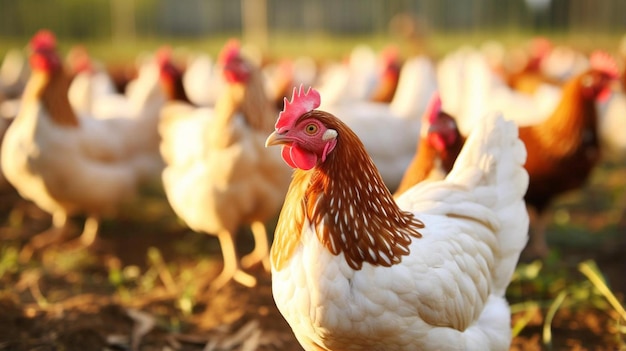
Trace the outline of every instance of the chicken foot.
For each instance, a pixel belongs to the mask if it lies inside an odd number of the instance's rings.
[[[229,281],[234,280],[243,285],[249,287],[254,287],[257,281],[255,277],[243,271],[240,264],[236,251],[232,234],[228,231],[222,231],[217,235],[220,242],[224,263],[222,271],[211,283],[211,290],[218,290],[227,284]]]
[[[70,231],[68,227],[68,220],[66,212],[54,212],[52,218],[52,226],[48,229],[36,235],[24,246],[20,252],[19,257],[20,262],[25,262],[29,261],[33,254],[37,251],[41,250],[58,243],[62,242],[67,238]]]
[[[82,249],[91,246],[96,242],[99,229],[100,219],[94,216],[88,216],[85,220],[83,231],[79,237],[64,244],[64,250],[73,250]]]
[[[258,263],[261,262],[266,272],[270,271],[269,251],[269,247],[265,225],[262,221],[256,221],[251,224],[251,229],[255,242],[255,246],[252,252],[242,258],[241,263],[242,267],[249,268]]]

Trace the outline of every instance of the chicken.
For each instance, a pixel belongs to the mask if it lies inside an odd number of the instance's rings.
[[[93,107],[93,101],[103,96],[117,94],[116,89],[111,79],[102,64],[93,60],[84,46],[79,45],[73,47],[67,55],[67,59],[70,70],[73,75],[72,81],[69,88],[68,95],[70,103],[75,111],[80,114],[91,114]]]
[[[96,239],[100,218],[114,214],[136,193],[138,185],[150,164],[142,153],[133,153],[125,136],[133,134],[120,128],[131,128],[131,124],[122,124],[88,118],[78,118],[71,108],[67,95],[70,79],[62,67],[62,62],[56,51],[56,39],[50,31],[42,30],[33,37],[30,44],[33,52],[30,58],[32,73],[23,96],[20,112],[6,132],[2,145],[1,156],[1,167],[7,179],[24,198],[32,201],[53,216],[53,229],[33,242],[31,249],[46,246],[52,241],[65,237],[69,233],[66,226],[68,217],[75,214],[87,214],[84,230],[79,240],[81,246],[90,245]],[[138,135],[144,131],[133,131]]]
[[[393,46],[389,46],[381,52],[381,76],[377,86],[373,91],[369,99],[375,102],[384,102],[388,103],[392,101],[398,84],[402,63],[401,63],[397,47]]]
[[[541,64],[541,71],[543,75],[554,81],[564,82],[586,71],[589,67],[589,61],[585,54],[571,47],[560,45],[554,47],[547,56],[542,59]]]
[[[0,66],[0,101],[4,99],[14,99],[20,97],[24,89],[30,73],[30,68],[26,58],[22,51],[18,49],[10,49],[5,55]]]
[[[439,94],[435,92],[422,118],[421,134],[415,156],[409,165],[398,187],[394,193],[396,197],[403,193],[416,184],[425,180],[439,180],[444,178],[451,170],[465,142],[465,138],[460,133],[453,117],[443,111],[441,107],[442,105]]]
[[[17,49],[10,49],[5,55],[0,66],[0,146],[4,137],[6,131],[19,111],[20,103],[20,99],[30,74],[30,68],[27,58],[21,50]],[[0,168],[0,194],[8,192],[13,192],[13,189]]]
[[[614,89],[609,100],[600,102],[597,106],[599,114],[599,128],[598,132],[603,151],[603,155],[615,159],[625,158],[626,154],[626,123],[624,116],[626,116],[626,94],[624,90]]]
[[[533,95],[521,93],[512,89],[493,71],[484,55],[473,49],[464,49],[453,54],[451,58],[446,58],[443,63],[439,65],[439,82],[441,94],[445,110],[457,118],[457,123],[462,134],[467,135],[483,116],[490,111],[499,111],[508,119],[516,121],[518,126],[535,124],[544,119],[556,106],[560,97],[560,89],[546,84],[541,86],[538,92]]]
[[[178,100],[191,103],[184,86],[184,70],[177,66],[174,62],[172,50],[169,46],[162,46],[157,52],[155,57],[157,65],[159,68],[160,84],[167,100],[172,101]]]
[[[74,50],[73,59],[73,65],[82,67],[82,71],[78,72],[72,80],[68,94],[73,109],[80,115],[87,115],[92,118],[105,119],[125,118],[151,120],[155,127],[153,128],[156,134],[156,123],[158,119],[158,112],[168,98],[167,94],[168,84],[175,83],[179,72],[169,71],[177,74],[173,79],[167,80],[167,74],[161,74],[166,60],[171,60],[171,55],[164,55],[160,59],[158,53],[143,60],[136,78],[129,83],[124,94],[116,91],[115,84],[102,65],[92,61],[88,54],[83,52],[83,58],[79,56],[80,51]]]
[[[219,67],[215,65],[212,59],[208,54],[202,53],[197,53],[191,57],[183,76],[183,82],[185,90],[192,103],[198,106],[211,107],[215,105],[215,101],[219,91],[223,88],[223,83],[222,75],[219,71]]]
[[[4,118],[4,116],[0,115],[0,146],[5,135],[6,131],[12,122],[14,118]],[[0,168],[0,194],[2,194],[13,189],[12,187],[5,177],[1,167]],[[1,153],[0,155],[0,165],[1,163]]]
[[[626,155],[626,121],[623,116],[626,116],[626,73],[622,72],[620,79],[620,83],[618,87],[614,86],[610,98],[597,104],[600,116],[599,129],[600,140],[603,147],[603,155],[614,160],[623,160]],[[618,49],[618,56],[623,66],[626,61],[626,34],[620,41]]]
[[[416,56],[408,59],[403,65],[396,92],[391,103],[378,103],[370,101],[349,102],[325,107],[325,110],[338,116],[359,136],[380,171],[387,186],[391,189],[396,189],[405,171],[414,154],[417,144],[417,136],[420,132],[420,118],[437,86],[434,67],[431,60],[423,56]]]
[[[264,222],[277,215],[289,184],[290,170],[283,164],[277,151],[264,149],[264,139],[271,130],[275,113],[274,106],[265,94],[260,70],[241,56],[237,42],[228,42],[220,57],[226,84],[216,103],[215,109],[204,108],[196,111],[192,106],[180,102],[168,105],[163,109],[159,128],[162,136],[161,151],[167,164],[162,176],[163,183],[168,200],[174,211],[194,231],[217,235],[221,246],[224,262],[223,270],[218,277],[211,282],[211,290],[219,289],[233,279],[246,286],[255,286],[256,278],[242,269],[261,262],[269,272],[269,246]],[[256,246],[250,254],[239,261],[235,246],[234,238],[241,226],[250,224]]]
[[[608,98],[610,94],[610,83],[619,77],[617,65],[613,58],[603,52],[594,52],[590,58],[590,69],[572,79],[564,86],[560,103],[551,115],[544,121],[536,125],[521,127],[519,133],[528,150],[528,158],[525,166],[531,179],[525,198],[531,214],[532,224],[529,246],[524,255],[530,257],[545,257],[549,252],[545,237],[545,230],[550,217],[547,212],[550,205],[557,196],[583,186],[600,160],[600,147],[598,133],[598,114],[595,101]]]
[[[283,59],[273,63],[268,64],[263,67],[263,73],[265,80],[265,84],[268,95],[274,102],[278,109],[282,109],[285,96],[289,94],[293,88],[301,84],[310,85],[315,81],[317,74],[317,63],[310,57],[302,56],[294,59]]]
[[[356,134],[341,120],[326,112],[314,109],[320,105],[320,96],[314,89],[304,93],[300,90],[280,114],[273,133],[266,139],[266,146],[281,145],[284,161],[296,169],[277,225],[271,253],[273,295],[277,306],[305,350],[508,350],[511,339],[510,312],[504,294],[527,238],[528,218],[522,199],[529,180],[524,169],[525,149],[518,137],[516,125],[496,115],[483,119],[470,136],[451,173],[442,181],[421,183],[394,200]]]
[[[513,50],[510,53],[508,69],[505,73],[505,79],[507,84],[512,88],[518,91],[530,94],[534,93],[541,84],[551,84],[558,85],[558,82],[544,75],[541,71],[542,61],[548,57],[553,46],[552,42],[546,38],[542,37],[535,37],[530,42],[526,48]]]

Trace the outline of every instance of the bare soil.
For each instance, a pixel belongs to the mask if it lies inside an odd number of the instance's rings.
[[[0,196],[0,350],[74,351],[87,350],[302,350],[274,304],[271,292],[270,276],[259,267],[252,270],[260,282],[256,288],[246,288],[233,282],[217,292],[197,290],[200,285],[209,284],[220,268],[221,258],[217,240],[210,236],[192,232],[177,220],[158,193],[140,205],[141,209],[122,218],[103,223],[99,242],[93,247],[78,253],[69,253],[54,247],[37,253],[26,262],[14,262],[16,253],[34,235],[50,226],[50,217],[32,204],[20,199],[14,192]],[[553,318],[551,348],[542,343],[543,321],[554,296],[550,294],[552,281],[543,282],[545,289],[538,292],[535,282],[515,283],[510,301],[518,305],[531,300],[537,306],[513,313],[513,324],[524,318],[529,321],[519,336],[515,337],[511,350],[617,350],[623,345],[619,339],[624,336],[617,323],[619,317],[609,308],[602,309],[591,303],[585,305],[564,303]],[[626,291],[626,268],[625,241],[623,236],[610,235],[592,245],[570,245],[560,249],[560,267],[566,267],[563,276],[583,280],[573,267],[584,259],[595,258],[621,302]],[[606,206],[598,205],[597,211],[572,207],[567,209],[574,220],[567,221],[570,227],[581,221],[593,228],[593,217],[606,215]],[[252,243],[248,233],[243,231],[238,239],[241,250],[250,250]],[[624,232],[614,220],[612,232]],[[563,235],[565,243],[572,241],[569,232]],[[83,222],[78,217],[76,233]],[[601,229],[607,225],[605,221],[597,225]],[[155,247],[161,257],[154,258]],[[552,242],[559,243],[558,234]]]

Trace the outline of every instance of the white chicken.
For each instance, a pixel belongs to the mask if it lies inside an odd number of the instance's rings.
[[[261,72],[240,54],[239,45],[230,41],[222,52],[220,61],[222,65],[226,83],[213,109],[208,108],[196,109],[191,105],[180,102],[169,104],[162,111],[159,129],[162,136],[161,151],[167,164],[162,176],[163,183],[168,200],[174,211],[193,230],[218,236],[225,263],[221,274],[211,282],[211,289],[218,289],[233,279],[246,286],[255,286],[256,278],[242,269],[260,262],[269,270],[269,246],[264,222],[277,214],[289,184],[290,170],[281,162],[278,150],[266,150],[263,145],[265,137],[271,132],[276,110],[265,94]],[[256,247],[250,254],[239,260],[234,239],[241,225],[250,224]]]
[[[19,111],[20,103],[20,98],[30,74],[30,67],[27,59],[21,50],[17,49],[10,49],[5,55],[0,66],[0,145],[1,145],[4,135],[9,126]],[[0,193],[11,190],[12,188],[6,179],[0,168]]]
[[[70,102],[77,112],[82,115],[88,115],[92,118],[102,119],[123,118],[131,118],[138,119],[146,117],[156,120],[155,116],[166,101],[166,97],[159,83],[159,66],[151,60],[146,62],[139,68],[137,78],[131,81],[125,93],[107,92],[100,86],[107,84],[101,82],[102,76],[92,74],[85,72],[81,73],[75,77],[71,84],[70,91]]]
[[[4,118],[1,114],[0,117],[0,145],[2,145],[2,141],[4,138],[4,136],[13,119]],[[1,167],[0,168],[0,193],[7,191],[12,188],[10,184],[5,177]],[[1,153],[0,155],[0,165],[1,163]]]
[[[110,76],[101,63],[91,58],[86,48],[81,45],[73,47],[67,55],[67,59],[70,70],[74,76],[70,85],[68,93],[69,100],[75,112],[79,114],[93,114],[93,109],[94,101],[104,96],[111,95],[117,95],[115,86]]]
[[[621,90],[614,90],[611,95],[610,99],[597,104],[599,113],[598,130],[601,142],[611,156],[619,158],[626,156],[626,126],[624,119],[626,115],[626,94]]]
[[[219,65],[216,65],[208,54],[202,53],[197,53],[190,58],[189,62],[184,74],[183,81],[185,89],[191,102],[198,106],[207,107],[213,107],[219,93],[222,89],[224,84]]]
[[[364,350],[383,351],[444,350],[508,350],[511,342],[510,310],[504,295],[521,252],[527,241],[528,218],[523,199],[529,178],[523,167],[526,153],[514,123],[505,121],[499,116],[484,118],[469,137],[450,174],[442,181],[420,183],[394,200],[358,138],[341,120],[328,113],[318,110],[320,95],[312,89],[305,94],[300,90],[279,116],[275,130],[267,139],[266,145],[282,145],[283,160],[296,169],[278,222],[271,252],[273,294],[277,305],[305,350]]]
[[[150,158],[134,149],[135,135],[139,136],[145,131],[133,129],[138,125],[111,120],[98,120],[91,118],[78,118],[70,106],[67,94],[70,78],[63,69],[61,60],[56,50],[56,39],[50,31],[42,30],[35,35],[31,41],[32,54],[30,60],[33,71],[23,96],[20,112],[7,131],[2,144],[1,157],[1,167],[7,179],[23,197],[32,201],[53,216],[53,231],[38,241],[46,246],[52,238],[58,239],[67,235],[67,217],[79,213],[87,214],[84,231],[79,239],[81,246],[90,245],[95,240],[101,217],[117,214],[122,204],[133,197],[143,176],[153,172]],[[33,242],[35,250],[39,246]]]
[[[328,98],[324,101],[325,106],[333,106],[339,104],[352,103],[367,100],[377,86],[380,79],[379,64],[376,52],[368,45],[362,44],[354,47],[350,53],[349,57],[346,62],[336,62],[330,63],[321,71],[316,87]]]
[[[420,135],[420,125],[421,117],[431,97],[437,88],[435,69],[431,60],[424,56],[415,56],[407,60],[402,67],[397,88],[392,101],[387,103],[368,101],[356,101],[327,106],[326,110],[338,116],[359,136],[383,177],[385,182],[390,189],[395,189],[398,185],[415,152],[418,140],[416,136]]]
[[[0,66],[0,100],[17,98],[22,94],[30,73],[30,69],[27,59],[21,50],[17,49],[10,49],[5,55],[1,65]]]
[[[467,135],[483,116],[490,111],[499,111],[508,119],[516,122],[519,126],[532,125],[544,120],[553,110],[559,102],[561,95],[561,89],[547,84],[541,86],[535,94],[531,95],[518,92],[509,87],[491,68],[483,54],[476,50],[466,48],[454,53],[448,58],[444,59],[444,64],[439,65],[438,70],[439,83],[442,87],[441,93],[445,108],[457,117],[458,125],[461,133]]]

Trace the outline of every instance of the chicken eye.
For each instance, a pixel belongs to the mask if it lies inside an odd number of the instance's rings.
[[[315,124],[308,124],[305,128],[305,132],[310,135],[316,134],[318,130],[318,126]]]

